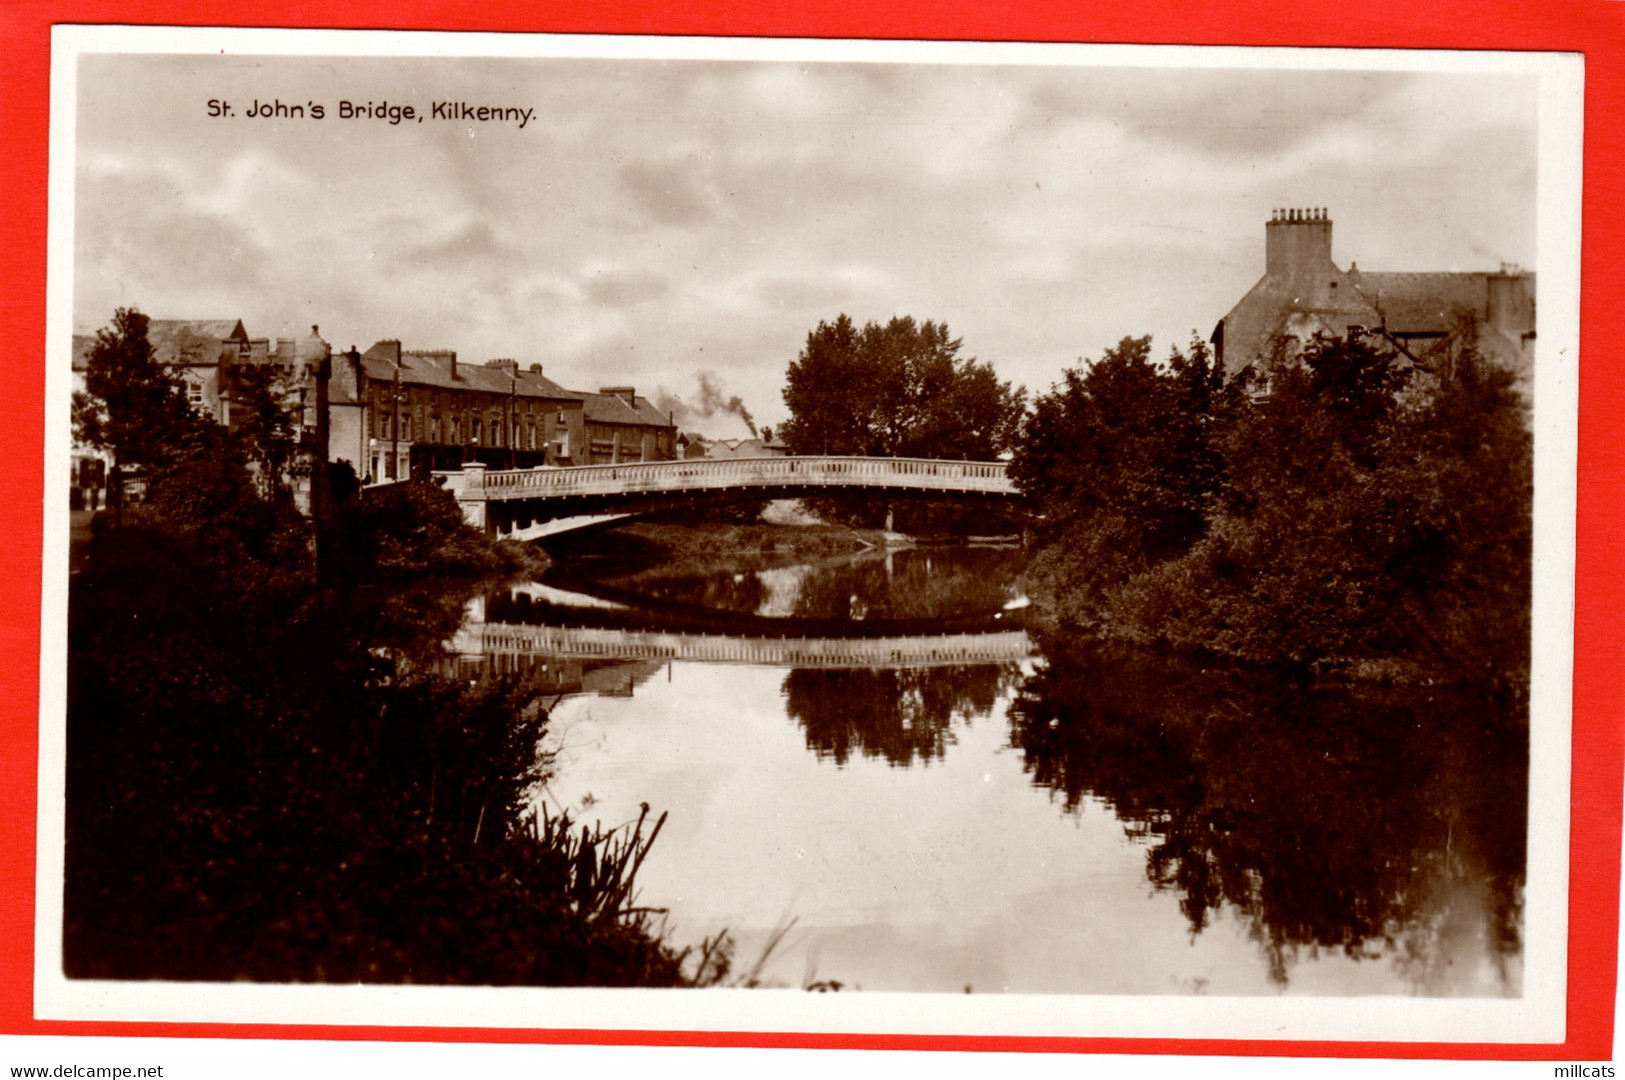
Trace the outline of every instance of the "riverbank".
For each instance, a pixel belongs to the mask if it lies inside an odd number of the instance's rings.
[[[551,760],[538,749],[548,723],[538,671],[470,680],[443,651],[472,601],[533,556],[516,545],[496,545],[466,526],[450,497],[437,489],[407,490],[348,513],[334,585],[317,584],[306,520],[274,517],[229,475],[216,489],[239,500],[235,514],[186,514],[188,488],[155,485],[151,501],[93,530],[69,595],[63,969],[69,978],[296,982],[679,986],[721,978],[717,967],[669,945],[656,909],[633,905],[634,873],[662,818],[604,829],[585,817],[537,811],[530,793],[551,775]]]
[[[837,525],[819,524],[736,523],[712,521],[639,520],[612,529],[586,535],[560,537],[545,544],[549,556],[560,559],[598,559],[642,565],[705,563],[721,569],[733,566],[759,567],[815,560],[886,548],[886,534],[877,530],[856,530]]]

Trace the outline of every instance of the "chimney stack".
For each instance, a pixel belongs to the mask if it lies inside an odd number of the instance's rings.
[[[1332,260],[1332,223],[1325,208],[1275,209],[1266,227],[1266,273],[1275,277],[1291,279],[1307,274],[1318,274],[1336,270]]]

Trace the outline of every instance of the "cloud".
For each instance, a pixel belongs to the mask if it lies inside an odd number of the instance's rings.
[[[405,244],[400,251],[400,257],[411,263],[448,270],[465,268],[468,263],[505,266],[520,261],[522,254],[519,248],[500,237],[490,222],[483,219],[471,219],[440,235]]]
[[[602,268],[584,271],[581,276],[582,291],[589,302],[608,307],[628,307],[665,297],[670,291],[672,283],[664,276],[656,272],[619,268]]]
[[[621,169],[622,180],[641,210],[654,222],[665,225],[692,226],[708,221],[717,214],[717,200],[703,174],[705,164],[693,155],[665,160],[630,162]]]
[[[1358,122],[1406,87],[1409,75],[1385,72],[1230,69],[1103,69],[1079,79],[1060,78],[1037,85],[1028,102],[1029,121],[1040,126],[1082,117],[1106,119],[1131,134],[1173,147],[1225,158],[1288,153],[1332,125]]]

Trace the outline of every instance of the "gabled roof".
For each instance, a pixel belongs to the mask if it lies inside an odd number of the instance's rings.
[[[585,420],[596,423],[672,427],[671,419],[645,398],[629,394],[631,403],[617,394],[600,393],[596,394],[583,394]]]
[[[1381,314],[1389,330],[1396,334],[1445,334],[1454,329],[1463,315],[1471,313],[1482,318],[1488,308],[1488,273],[1428,272],[1366,272],[1350,271],[1349,277],[1359,291]]]
[[[583,395],[564,389],[540,372],[522,369],[511,374],[508,368],[457,362],[453,350],[403,350],[397,341],[381,341],[363,353],[361,359],[364,377],[380,382],[393,382],[398,366],[400,382],[404,385],[459,391],[472,391],[554,401],[581,401]]]
[[[777,440],[765,440],[759,437],[750,438],[713,440],[707,439],[695,440],[705,450],[704,456],[710,458],[753,458],[785,455],[788,451],[786,444]]]
[[[149,319],[147,336],[155,360],[162,364],[193,365],[218,364],[226,353],[235,359],[240,345],[247,345],[249,339],[240,320],[185,320]]]

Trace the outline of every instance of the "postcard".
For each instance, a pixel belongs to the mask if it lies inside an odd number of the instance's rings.
[[[35,1015],[42,1020],[681,1034],[1517,1044],[1562,1043],[1567,1006],[1583,59],[1560,53],[625,37],[58,25],[53,35]]]

